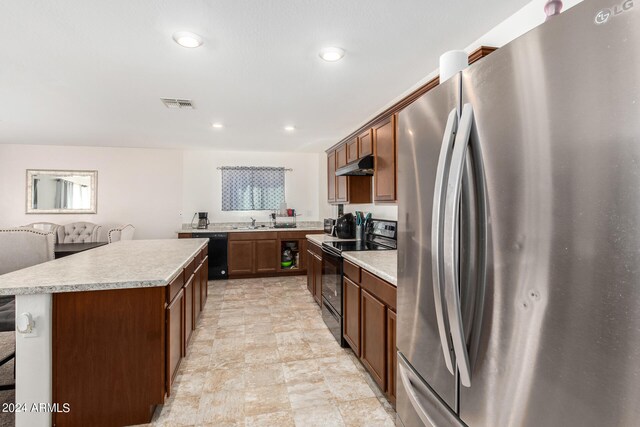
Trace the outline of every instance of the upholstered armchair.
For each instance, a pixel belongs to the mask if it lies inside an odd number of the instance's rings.
[[[54,251],[55,237],[52,232],[46,232],[30,228],[18,228],[0,229],[0,275],[24,268],[54,259]],[[9,332],[15,330],[15,296],[0,296],[0,332]],[[0,361],[0,367],[15,357],[15,350]],[[14,384],[0,385],[0,390],[6,390],[15,388]]]
[[[130,224],[120,226],[109,229],[107,238],[108,243],[113,243],[122,240],[132,240],[135,232],[135,227]]]
[[[90,222],[77,222],[59,226],[57,230],[57,239],[58,243],[89,243],[98,242],[101,226]]]
[[[22,227],[30,228],[46,232],[50,232],[54,233],[54,236],[57,240],[57,230],[60,226],[57,224],[49,222],[34,222],[36,223],[31,223],[24,226]]]

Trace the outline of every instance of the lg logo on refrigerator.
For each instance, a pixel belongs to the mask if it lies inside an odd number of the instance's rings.
[[[604,24],[609,21],[612,16],[616,16],[630,9],[634,6],[633,0],[627,0],[620,5],[617,5],[612,8],[606,8],[601,10],[596,14],[595,19],[595,23],[599,25]]]

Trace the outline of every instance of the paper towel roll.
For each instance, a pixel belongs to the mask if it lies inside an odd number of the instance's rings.
[[[461,50],[453,50],[444,53],[440,57],[439,65],[440,79],[440,83],[444,82],[466,68],[468,65],[468,57],[466,52]]]

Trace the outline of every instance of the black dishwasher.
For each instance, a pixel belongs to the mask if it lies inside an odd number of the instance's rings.
[[[227,244],[228,240],[227,233],[194,233],[193,236],[199,238],[209,238],[208,251],[208,263],[209,267],[208,280],[222,280],[228,278]]]

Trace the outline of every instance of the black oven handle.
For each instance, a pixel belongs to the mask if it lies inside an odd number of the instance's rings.
[[[323,245],[322,247],[322,251],[330,256],[335,257],[340,259],[342,258],[341,253],[337,250]]]

